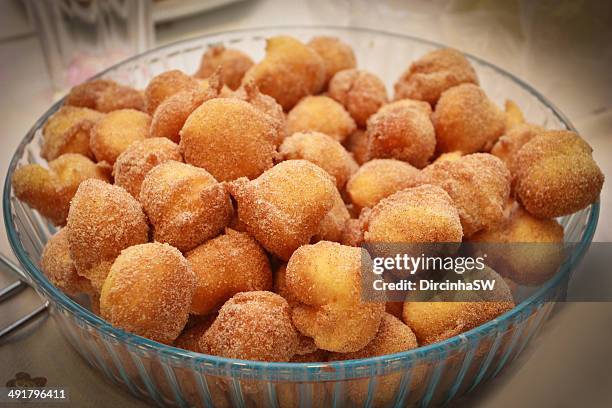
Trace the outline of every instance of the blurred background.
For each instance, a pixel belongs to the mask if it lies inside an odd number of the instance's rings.
[[[594,149],[594,156],[607,178],[601,197],[601,213],[595,241],[612,241],[612,2],[579,0],[536,1],[520,0],[425,0],[421,1],[391,0],[309,0],[1,0],[0,5],[0,121],[0,172],[5,175],[11,157],[21,139],[32,125],[66,89],[120,60],[150,48],[193,36],[229,30],[264,26],[329,25],[365,27],[413,35],[452,46],[498,65],[529,83],[560,108]],[[510,405],[548,407],[607,406],[612,405],[612,356],[608,348],[612,337],[612,303],[568,304],[549,323],[534,345],[508,370],[477,393],[457,402],[457,406],[503,406]],[[47,377],[51,385],[70,387],[74,406],[146,406],[104,381],[71,350],[51,320],[43,318],[0,345],[0,386],[20,371]],[[1,325],[39,302],[34,292],[22,295],[0,314]],[[0,233],[0,251],[11,253],[3,226]],[[0,271],[0,285],[15,279]]]

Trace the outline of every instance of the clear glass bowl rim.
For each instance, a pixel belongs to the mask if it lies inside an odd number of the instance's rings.
[[[320,363],[276,363],[226,358],[192,352],[156,342],[114,327],[67,296],[50,282],[31,259],[22,245],[15,227],[10,201],[11,189],[11,178],[26,147],[34,137],[35,133],[63,103],[64,97],[51,106],[35,123],[19,145],[10,162],[3,192],[3,214],[10,245],[25,270],[28,278],[36,284],[35,289],[51,300],[52,306],[59,306],[109,339],[127,344],[146,352],[160,353],[165,359],[196,367],[200,365],[219,367],[228,372],[251,370],[260,374],[257,379],[266,380],[267,374],[282,370],[284,375],[295,372],[295,381],[303,381],[305,372],[309,381],[324,380],[344,380],[357,377],[355,369],[363,374],[363,369],[370,369],[374,374],[383,367],[400,363],[402,367],[410,367],[422,361],[442,357],[455,348],[472,343],[501,328],[507,329],[512,322],[521,318],[521,314],[527,314],[549,290],[560,284],[581,259],[592,241],[599,215],[599,202],[592,203],[586,227],[581,239],[570,259],[562,265],[560,271],[538,290],[511,310],[484,324],[461,334],[437,343],[393,354],[361,359]],[[289,34],[291,29],[308,30],[333,30],[349,32],[353,31],[414,41],[440,48],[448,46],[437,42],[409,35],[362,27],[347,27],[328,25],[280,25],[231,30],[190,37],[155,48],[122,61],[93,76],[90,80],[101,77],[120,66],[160,51],[196,41],[234,34],[254,34],[259,31],[284,30]],[[468,58],[488,67],[518,84],[539,100],[570,130],[576,131],[568,118],[551,102],[526,82],[501,68],[469,53],[464,53]]]

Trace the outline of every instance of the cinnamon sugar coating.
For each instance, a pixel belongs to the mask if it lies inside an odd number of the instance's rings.
[[[210,240],[197,247],[186,254],[187,259],[196,277],[196,288],[191,306],[191,313],[203,315],[208,314],[219,308],[231,297],[240,292],[268,290],[272,290],[272,273],[267,255],[258,243],[246,233],[232,230],[227,228],[224,234]]]
[[[334,193],[336,189],[331,177],[324,170],[312,163],[304,160],[288,160],[278,164],[253,181],[242,178],[230,183],[228,187],[231,194],[237,202],[239,219],[244,223],[248,232],[265,248],[283,260],[288,260],[295,249],[309,242],[312,236],[316,234],[321,221],[334,205]]]
[[[375,75],[366,71],[355,69],[346,69],[336,73],[329,83],[328,93],[330,97],[341,103],[353,118],[358,126],[365,127],[367,119],[378,110],[388,100],[387,93],[384,83]]]
[[[444,91],[454,86],[464,83],[478,84],[478,78],[473,68],[463,54],[457,50],[450,48],[444,48],[429,52],[411,64],[409,68],[403,73],[394,86],[396,100],[407,98],[425,101],[434,106]]]
[[[200,340],[200,348],[210,354],[224,357],[251,360],[276,362],[289,361],[295,354],[298,344],[298,333],[291,322],[290,307],[282,297],[272,292],[260,291],[238,293],[225,303],[220,310],[216,319]]]
[[[153,237],[156,241],[169,243],[183,252],[188,251],[219,234],[229,222],[233,211],[229,197],[223,185],[217,182],[213,176],[205,170],[183,163],[175,161],[168,161],[153,168],[146,176],[142,184],[140,194],[140,200],[153,228]]]
[[[121,109],[127,109],[144,110],[144,96],[142,92],[131,87],[119,84],[113,80],[103,79],[99,79],[83,83],[72,88],[66,98],[64,104],[67,106],[72,106],[89,108],[101,112],[109,112]]]
[[[275,36],[267,39],[266,48],[266,55],[263,60],[249,69],[243,78],[243,83],[253,80],[261,92],[272,97],[287,111],[294,107],[300,99],[308,95],[315,94],[322,90],[325,80],[325,68],[323,60],[318,53],[295,38],[288,36]]]
[[[165,344],[173,344],[187,323],[189,307],[195,286],[194,276],[186,260],[178,250],[169,245],[155,242],[132,246],[122,251],[113,264],[101,290],[100,305],[101,316],[115,326],[131,332]]]
[[[89,279],[96,290],[100,290],[113,263],[122,250],[131,246],[148,242],[148,225],[140,204],[124,189],[96,179],[88,179],[81,183],[71,203],[67,221],[68,239],[70,247],[70,254],[79,275]]]
[[[16,196],[23,201],[49,219],[56,225],[65,225],[70,206],[70,202],[81,182],[90,178],[110,182],[110,169],[104,164],[96,164],[83,155],[72,153],[66,153],[51,161],[48,169],[36,164],[28,164],[16,169],[12,178],[12,184]]]
[[[204,168],[220,181],[229,181],[242,177],[255,178],[273,165],[273,159],[275,155],[275,142],[278,138],[278,128],[269,115],[263,113],[245,101],[232,98],[217,98],[205,102],[190,115],[180,133],[181,137],[180,145],[185,161],[195,166]]]
[[[297,249],[289,261],[286,272],[286,283],[289,293],[300,302],[293,307],[292,316],[294,324],[303,335],[313,338],[316,346],[321,349],[339,352],[354,352],[366,346],[376,336],[384,311],[384,303],[366,302],[361,300],[362,249],[325,241],[321,241],[312,245],[305,245]]]

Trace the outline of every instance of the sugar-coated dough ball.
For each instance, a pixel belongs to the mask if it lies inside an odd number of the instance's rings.
[[[352,157],[341,144],[329,136],[325,134],[317,132],[305,132],[303,133],[295,133],[285,139],[279,148],[279,152],[283,160],[293,160],[300,159],[307,160],[317,165],[326,171],[335,179],[336,185],[339,189],[342,189],[351,175],[357,171],[358,166]]]
[[[464,234],[467,237],[480,230],[489,228],[500,222],[504,214],[504,207],[508,199],[510,191],[510,173],[502,161],[493,155],[485,153],[476,153],[464,156],[456,160],[437,162],[425,168],[421,174],[423,182],[434,184],[443,188],[450,196],[459,213]]]
[[[418,182],[420,171],[411,165],[405,162],[393,159],[375,159],[362,165],[356,173],[352,175],[347,184],[347,191],[352,203],[359,208],[373,207],[381,200],[396,192],[415,185]]]
[[[567,215],[582,209],[597,200],[603,185],[604,176],[597,164],[593,159],[591,147],[576,133],[568,131],[548,131],[534,137],[521,148],[514,157],[513,166],[515,181],[515,190],[519,200],[526,210],[537,217],[544,218],[552,218]]]
[[[181,91],[198,89],[199,85],[198,81],[192,77],[179,70],[171,70],[162,73],[151,79],[144,92],[145,98],[145,110],[151,115],[153,115],[158,106],[167,98]]]
[[[242,177],[255,178],[273,165],[278,129],[271,118],[243,100],[224,98],[219,98],[206,101],[190,115],[180,133],[181,137],[180,145],[185,161],[195,166],[204,168],[220,181],[228,181]]]
[[[53,285],[70,295],[76,295],[80,293],[85,293],[90,294],[94,292],[90,281],[82,276],[78,275],[70,254],[67,229],[63,228],[50,238],[46,244],[42,253],[40,263],[41,269]]]
[[[436,137],[433,125],[430,118],[431,109],[427,103],[418,101],[406,100],[401,100],[383,106],[367,120],[368,154],[369,158],[393,158],[405,161],[419,168],[425,167],[435,152],[436,142]]]
[[[465,57],[460,51],[449,48],[445,48],[432,51],[413,62],[407,70],[403,73],[394,86],[396,100],[407,98],[425,101],[435,106],[443,91],[463,83],[469,83],[478,84],[478,78],[473,68]]]
[[[194,314],[209,314],[223,305],[226,301],[237,293],[242,292],[272,289],[272,273],[267,255],[257,242],[251,237],[247,233],[226,229],[226,233],[204,243],[186,254],[188,260],[196,278],[196,288],[191,306],[190,312]]]
[[[244,75],[254,64],[253,60],[246,54],[239,50],[231,48],[226,48],[222,45],[218,45],[210,48],[203,54],[198,70],[193,76],[200,78],[208,78],[221,66],[221,74],[223,82],[231,89],[234,90],[238,88]]]
[[[65,100],[64,105],[90,108],[102,112],[109,112],[121,109],[129,109],[144,110],[144,96],[142,92],[127,86],[119,84],[112,80],[102,79],[90,81],[76,86],[71,89]]]
[[[352,352],[362,349],[376,336],[384,311],[384,303],[364,302],[361,297],[362,255],[361,249],[325,241],[321,241],[312,245],[304,245],[296,250],[287,265],[286,282],[288,290],[300,303],[293,307],[292,315],[294,324],[303,335],[313,338],[317,348],[338,352]]]
[[[272,119],[274,126],[277,130],[275,141],[277,145],[281,143],[286,134],[286,116],[281,105],[271,96],[261,93],[253,81],[248,81],[228,97],[240,99],[249,103],[258,110],[267,115]]]
[[[349,135],[356,130],[355,122],[342,105],[330,97],[320,95],[316,96],[308,96],[304,98],[288,113],[286,122],[287,132],[290,135],[297,132],[312,131],[323,133],[341,142]]]
[[[96,290],[100,289],[113,263],[122,250],[131,246],[147,242],[149,229],[145,216],[139,203],[125,189],[94,179],[89,179],[81,183],[71,203],[67,221],[68,237],[70,248],[70,255],[79,274],[89,279]]]
[[[134,141],[143,140],[149,136],[149,129],[151,121],[151,117],[147,114],[143,112],[131,109],[124,109],[114,111],[105,115],[102,119],[97,122],[92,131],[90,142],[90,147],[97,161],[105,161],[111,165],[113,165],[119,155],[129,147]]]
[[[413,331],[416,335],[419,345],[423,346],[441,341],[472,329],[491,320],[514,307],[514,303],[511,291],[500,276],[490,268],[485,268],[482,272],[474,273],[474,278],[489,280],[495,280],[496,290],[486,297],[477,292],[470,292],[469,296],[474,296],[470,301],[458,301],[452,299],[455,293],[443,292],[447,295],[437,295],[429,301],[404,302],[403,320]]]
[[[366,242],[377,243],[383,242],[394,243],[434,243],[461,242],[463,235],[459,214],[450,197],[442,188],[426,184],[421,186],[399,191],[382,200],[367,214],[362,213],[366,218],[364,237]]]
[[[142,184],[140,194],[140,200],[153,228],[153,236],[156,241],[168,243],[183,252],[188,251],[219,234],[230,221],[232,213],[232,208],[229,196],[224,187],[206,170],[176,161],[168,161],[153,168],[146,176]]]
[[[190,114],[205,101],[219,96],[219,88],[212,86],[205,90],[197,89],[192,89],[180,91],[162,101],[153,114],[151,123],[150,132],[150,137],[165,137],[177,143],[180,141],[180,132]]]
[[[542,127],[535,125],[525,123],[523,124],[518,124],[507,130],[504,135],[501,136],[492,148],[490,153],[500,158],[506,165],[513,174],[513,158],[523,145],[537,135],[545,131]]]
[[[288,160],[278,164],[253,181],[241,178],[227,186],[238,205],[238,215],[249,233],[265,248],[283,260],[288,260],[295,249],[307,243],[317,231],[321,221],[334,205],[334,193],[336,189],[332,177],[322,169],[309,161],[301,160]]]
[[[179,146],[166,138],[148,138],[133,143],[122,153],[119,156],[114,164],[113,173],[115,184],[125,189],[137,199],[139,199],[140,191],[143,180],[149,171],[156,166],[168,161],[182,161]]]
[[[200,344],[205,353],[224,357],[251,360],[277,362],[289,361],[295,353],[298,343],[298,333],[292,324],[289,304],[282,297],[272,292],[260,291],[238,293],[225,303],[210,328],[201,339]]]
[[[318,53],[295,38],[287,36],[275,36],[267,39],[265,59],[247,71],[242,82],[253,81],[263,93],[271,96],[288,112],[299,100],[308,95],[315,94],[322,90],[325,80],[325,68],[323,60]]]
[[[435,108],[432,118],[436,133],[437,141],[437,149],[441,152],[460,151],[464,153],[471,153],[490,150],[493,145],[504,132],[505,128],[505,117],[502,111],[489,99],[481,88],[473,84],[462,84],[444,91]]]
[[[113,264],[102,288],[100,300],[101,316],[114,326],[161,343],[172,344],[179,335],[187,322],[189,309],[195,286],[195,278],[186,260],[178,250],[169,245],[155,242],[132,246],[122,251]]]
[[[563,259],[564,250],[561,244],[564,238],[564,231],[562,226],[554,219],[537,218],[530,214],[521,206],[517,203],[511,203],[507,211],[508,215],[499,224],[488,230],[481,231],[473,235],[469,241],[477,243],[476,248],[487,253],[487,264],[495,268],[501,275],[509,278],[515,283],[525,285],[539,285],[545,282],[554,275]],[[481,248],[478,244],[484,244]]]
[[[309,41],[307,45],[318,53],[323,60],[325,71],[325,83],[326,85],[337,72],[347,69],[356,68],[356,58],[353,50],[350,45],[347,44],[338,38],[331,36],[315,36]]]
[[[71,200],[82,181],[92,178],[110,182],[110,170],[107,166],[94,163],[88,158],[80,154],[68,153],[60,156],[49,163],[49,170],[37,164],[30,164],[17,168],[12,178],[12,184],[16,196],[45,217],[49,218],[54,225],[65,225]]]
[[[329,83],[328,93],[330,97],[341,103],[353,118],[358,126],[365,127],[367,119],[378,110],[381,106],[387,102],[387,92],[384,83],[375,75],[366,71],[354,69],[347,69],[336,73]]]
[[[68,153],[77,153],[88,157],[93,158],[93,154],[90,149],[90,140],[91,132],[94,126],[105,114],[88,108],[69,106],[63,106],[48,119],[43,128],[43,141],[41,151],[41,156],[45,159],[49,161],[53,160],[63,154]]]
[[[330,357],[331,361],[353,360],[380,356],[402,352],[418,347],[416,337],[412,330],[399,319],[387,313],[384,313],[377,333],[373,340],[361,350],[350,353],[333,353]],[[389,374],[379,377],[375,394],[371,402],[372,406],[377,407],[385,407],[393,402],[401,380],[402,375],[399,371],[398,373]],[[369,390],[368,391],[369,380],[353,380],[348,382],[347,389],[349,396],[354,403],[358,405],[362,405],[368,400]]]

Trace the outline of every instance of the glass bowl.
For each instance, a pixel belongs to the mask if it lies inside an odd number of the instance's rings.
[[[11,246],[25,270],[26,278],[41,296],[50,302],[50,311],[67,339],[89,364],[135,395],[160,405],[181,406],[251,406],[266,407],[381,406],[437,405],[472,390],[484,381],[496,375],[519,355],[535,336],[552,311],[555,301],[562,298],[572,270],[590,244],[596,227],[599,210],[598,203],[560,220],[565,230],[565,239],[577,244],[557,275],[512,310],[479,327],[439,343],[395,354],[366,359],[321,363],[271,363],[230,359],[194,353],[158,343],[113,327],[90,311],[80,299],[72,299],[53,286],[41,272],[38,266],[44,244],[56,229],[36,212],[17,200],[11,187],[11,177],[17,166],[28,163],[45,163],[40,157],[41,129],[47,118],[62,105],[59,100],[38,120],[24,138],[12,159],[6,179],[3,200],[4,218]],[[359,67],[373,72],[385,79],[388,90],[412,60],[442,45],[413,37],[365,29],[328,27],[281,27],[233,31],[180,41],[131,58],[97,75],[142,89],[153,76],[169,69],[180,69],[186,72],[194,72],[204,51],[210,46],[221,44],[243,50],[257,60],[264,56],[265,37],[288,34],[305,41],[316,35],[330,35],[339,37],[354,47]],[[530,122],[552,129],[574,129],[569,121],[544,97],[524,82],[505,71],[476,57],[469,56],[484,89],[496,103],[501,104],[508,98],[517,102]]]

